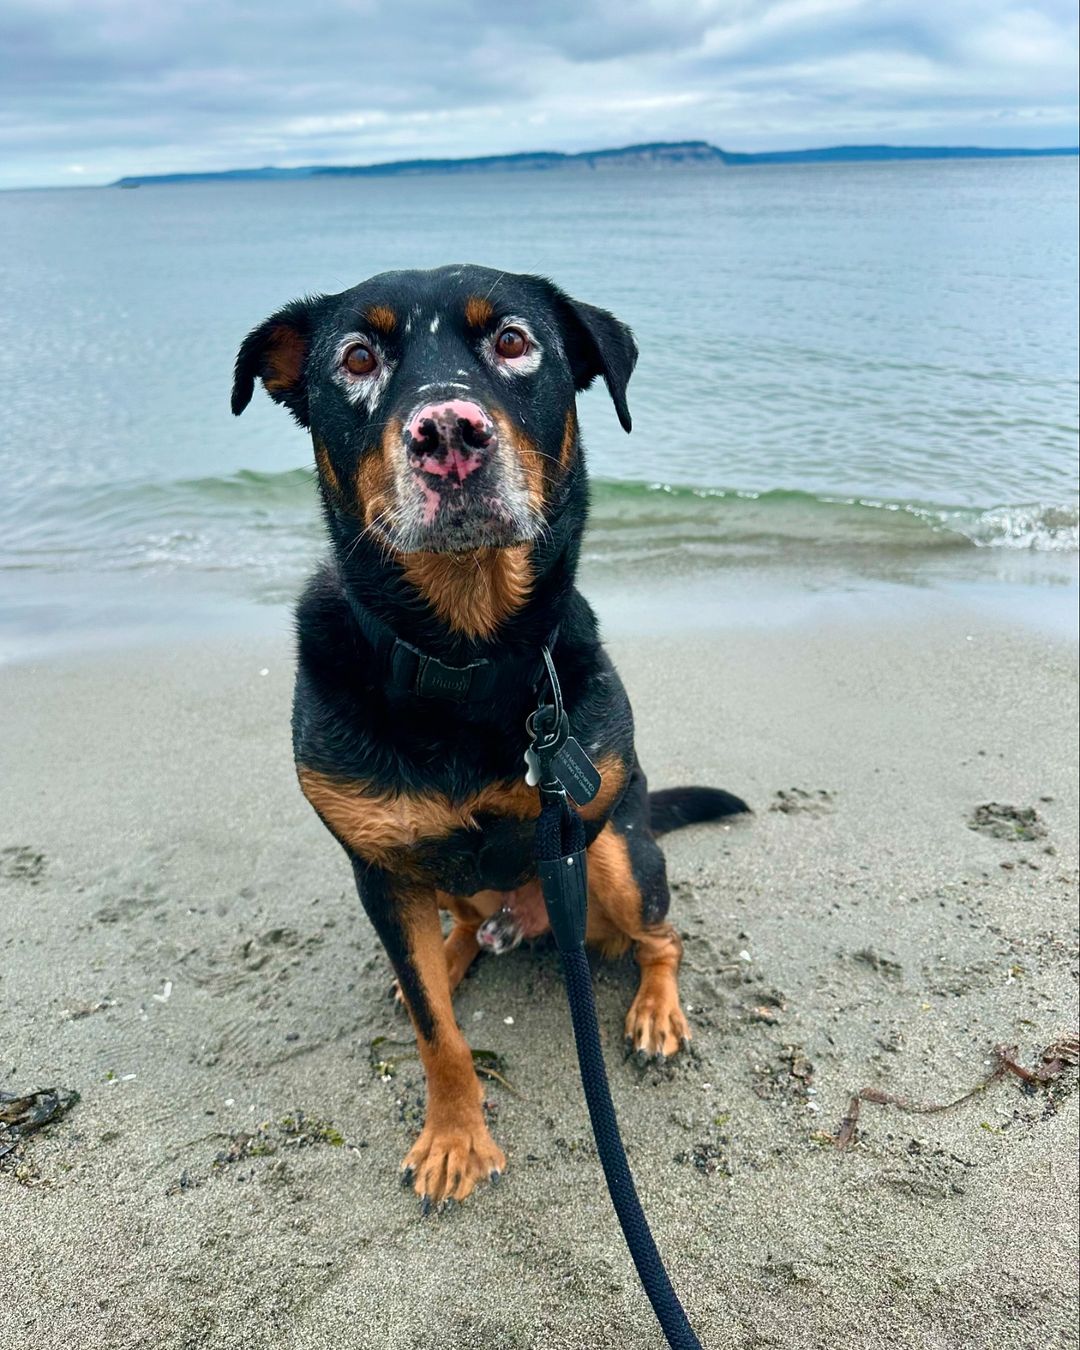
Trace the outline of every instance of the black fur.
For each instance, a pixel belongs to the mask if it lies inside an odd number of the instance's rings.
[[[649,819],[653,834],[659,836],[689,825],[713,821],[729,815],[749,812],[750,808],[742,799],[721,789],[705,787],[677,787],[653,792],[649,794]]]
[[[373,790],[460,802],[493,784],[521,782],[526,716],[535,705],[536,693],[523,685],[480,707],[414,697],[388,686],[355,622],[352,606],[363,606],[407,642],[451,664],[534,653],[558,625],[555,658],[572,732],[595,760],[618,760],[627,785],[608,815],[627,843],[646,923],[658,923],[668,911],[668,889],[654,833],[748,809],[738,798],[714,789],[676,789],[649,795],[634,752],[632,714],[624,688],[599,640],[595,615],[573,584],[587,511],[587,483],[582,449],[575,433],[569,457],[562,442],[577,392],[602,376],[626,431],[631,425],[625,392],[638,354],[630,329],[602,309],[574,301],[545,279],[467,267],[384,274],[341,294],[293,302],[248,334],[237,358],[232,405],[237,414],[248,404],[255,379],[278,378],[273,393],[311,433],[330,463],[319,482],[332,551],[299,601],[296,618],[299,654],[293,716],[294,751],[298,766]],[[451,629],[408,581],[395,541],[366,529],[350,491],[367,457],[387,454],[381,431],[391,418],[404,419],[424,390],[465,379],[473,396],[525,430],[552,469],[545,487],[542,527],[527,541],[534,579],[526,602],[487,637],[469,637]],[[420,875],[424,884],[463,897],[484,889],[508,891],[533,876],[532,825],[494,811],[446,837],[420,840],[410,852],[410,883],[349,851],[363,903],[388,951],[421,1034],[433,1043],[441,1036],[410,958],[405,914]],[[387,306],[397,317],[396,328],[378,339],[392,373],[373,414],[349,403],[333,363],[345,335],[363,330],[371,306]],[[484,336],[461,317],[470,295],[494,307],[488,337],[503,315],[526,321],[543,342],[544,357],[534,375],[506,377],[484,356]],[[303,358],[295,382],[282,388],[272,346],[284,338]],[[591,841],[606,823],[598,819],[587,826]]]

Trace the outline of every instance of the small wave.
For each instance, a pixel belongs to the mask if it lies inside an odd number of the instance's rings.
[[[180,480],[170,486],[179,492],[226,504],[236,504],[244,502],[267,505],[275,502],[292,506],[300,506],[313,502],[315,476],[314,469],[299,468],[279,472],[265,472],[243,469],[227,476]]]
[[[754,528],[792,539],[846,534],[849,542],[906,544],[931,548],[968,545],[1056,552],[1076,551],[1080,545],[1080,519],[1076,505],[1033,503],[980,507],[958,507],[924,502],[812,493],[790,489],[761,491],[602,479],[593,479],[591,529],[607,532],[656,524],[706,527],[715,539]],[[186,514],[199,502],[216,514],[249,508],[271,512],[275,507],[306,518],[314,511],[314,472],[308,468],[272,473],[244,469],[226,476],[182,480],[169,484],[135,484],[103,490],[114,505],[121,495],[134,514],[149,506],[157,519],[172,506]]]
[[[592,482],[592,510],[583,552],[586,560],[606,568],[656,565],[666,573],[755,566],[871,568],[891,562],[916,563],[986,548],[1062,556],[1079,550],[1077,506],[1039,503],[974,508],[787,490],[753,491],[598,479]],[[0,568],[63,571],[134,571],[229,574],[276,588],[297,584],[326,546],[311,468],[274,473],[245,470],[225,476],[162,482],[132,482],[9,500],[0,510]]]
[[[1024,549],[1042,552],[1076,552],[1080,543],[1080,515],[1076,505],[1035,503],[977,508],[945,506],[922,502],[821,494],[781,489],[766,491],[691,487],[661,483],[648,484],[594,480],[591,524],[594,530],[615,531],[647,525],[685,529],[691,534],[704,527],[713,543],[734,542],[754,536],[860,547],[935,549],[974,547]]]
[[[1080,546],[1080,523],[1076,507],[1033,504],[1021,506],[992,508],[976,512],[953,510],[927,510],[928,514],[943,528],[957,532],[970,540],[976,547],[1003,548],[1065,553],[1076,552]]]
[[[591,528],[608,531],[656,523],[699,525],[738,531],[740,523],[799,538],[823,537],[835,531],[869,543],[881,538],[918,547],[947,547],[953,544],[1058,552],[1076,551],[1080,545],[1080,516],[1076,504],[1042,503],[964,507],[864,496],[817,494],[795,489],[751,490],[603,479],[593,479]],[[308,468],[272,473],[244,469],[227,476],[184,480],[164,485],[131,485],[134,498],[153,496],[158,507],[171,498],[177,505],[198,500],[220,508],[285,507],[308,515],[314,504],[314,472]]]

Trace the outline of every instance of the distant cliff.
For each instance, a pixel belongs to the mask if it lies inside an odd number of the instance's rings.
[[[757,153],[728,152],[703,141],[657,142],[571,154],[556,152],[533,152],[454,159],[419,159],[350,166],[314,165],[295,168],[268,167],[207,172],[127,176],[116,181],[112,186],[128,188],[154,184],[203,182],[224,180],[241,181],[336,177],[376,177],[433,174],[490,172],[531,172],[565,169],[601,170],[628,167],[665,167],[686,165],[739,166],[778,164],[871,162],[879,161],[1066,156],[1077,156],[1078,147],[1035,149],[991,149],[976,147],[914,147],[879,145],[862,145]]]

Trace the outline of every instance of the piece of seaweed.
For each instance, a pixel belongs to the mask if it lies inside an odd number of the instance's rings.
[[[871,1086],[861,1089],[851,1097],[848,1108],[832,1140],[837,1149],[844,1150],[854,1141],[862,1103],[890,1106],[906,1113],[929,1114],[952,1110],[984,1091],[1007,1074],[1012,1074],[1031,1086],[1046,1086],[1056,1081],[1068,1069],[1080,1065],[1080,1038],[1070,1034],[1055,1041],[1042,1052],[1039,1065],[1033,1069],[1026,1068],[1018,1060],[1018,1047],[995,1046],[993,1052],[994,1063],[989,1073],[979,1082],[954,1100],[943,1103],[919,1103]]]

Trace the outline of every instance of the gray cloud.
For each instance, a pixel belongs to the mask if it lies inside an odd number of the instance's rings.
[[[318,162],[364,162],[405,156],[478,154],[537,148],[578,149],[645,139],[706,138],[732,149],[761,149],[856,140],[1034,145],[1077,141],[1077,20],[1074,5],[1058,0],[948,0],[552,0],[540,7],[475,0],[306,0],[194,0],[174,6],[148,0],[7,0],[0,12],[0,185],[107,181],[124,173]]]

